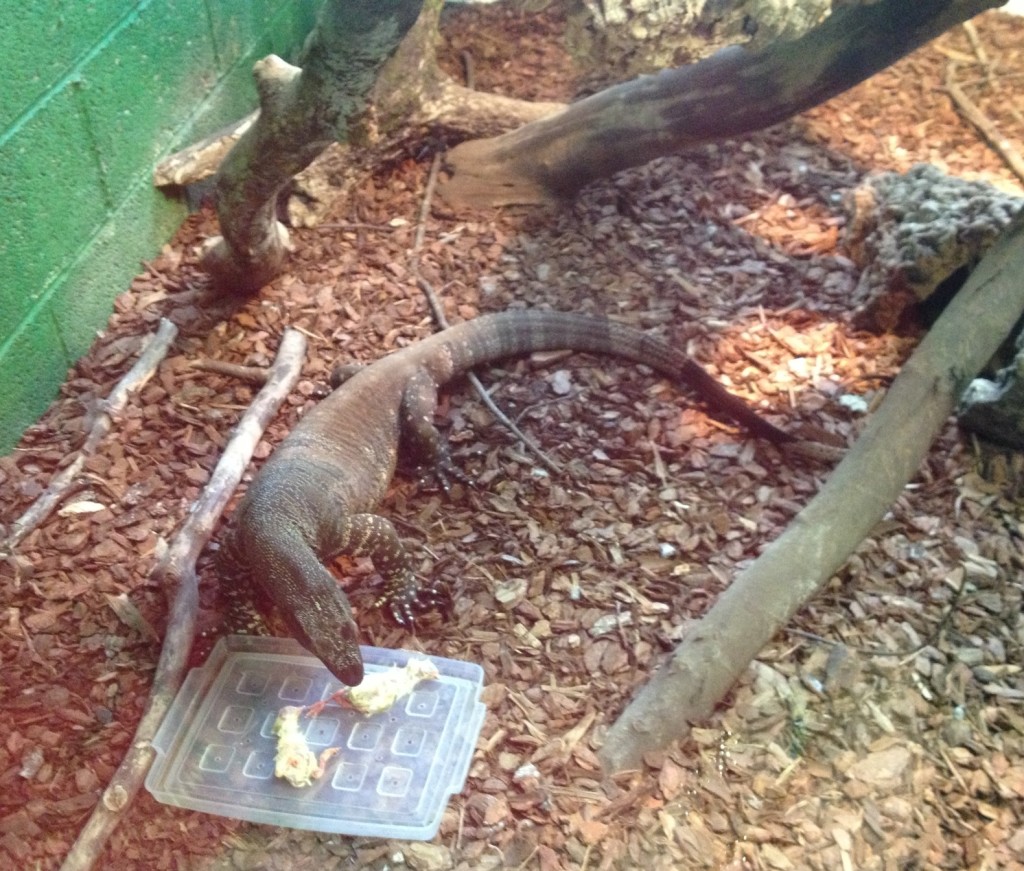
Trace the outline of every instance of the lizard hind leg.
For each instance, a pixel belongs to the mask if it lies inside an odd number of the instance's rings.
[[[418,471],[422,480],[432,475],[445,493],[449,493],[453,480],[469,485],[470,479],[452,463],[447,441],[433,422],[438,396],[436,383],[426,370],[418,370],[409,380],[404,392],[400,414],[400,452],[403,462]]]

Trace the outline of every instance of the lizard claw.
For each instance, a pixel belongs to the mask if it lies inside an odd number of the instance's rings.
[[[410,600],[402,599],[396,599],[386,596],[382,596],[378,604],[387,606],[392,619],[399,625],[405,627],[409,627],[415,622],[415,613]]]
[[[447,456],[440,459],[433,465],[420,468],[418,478],[420,485],[425,487],[435,483],[444,492],[446,496],[450,496],[451,490],[454,483],[459,483],[467,487],[473,486],[473,480],[457,466]]]
[[[446,613],[451,611],[451,595],[437,583],[422,587],[414,582],[412,586],[401,584],[386,591],[376,602],[376,606],[386,606],[393,620],[399,625],[405,627],[413,627],[417,615],[436,608]]]
[[[445,615],[450,614],[452,607],[452,598],[450,590],[438,580],[432,583],[418,588],[412,607],[416,613],[423,613],[430,610],[439,610]]]
[[[442,461],[437,464],[434,474],[443,490],[448,494],[453,481],[460,483],[468,487],[473,485],[473,480],[459,467],[455,465],[449,457],[445,457]]]

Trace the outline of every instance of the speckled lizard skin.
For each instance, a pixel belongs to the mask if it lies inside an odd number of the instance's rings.
[[[643,364],[693,392],[716,414],[730,418],[755,435],[780,444],[793,438],[757,415],[744,401],[728,392],[688,356],[639,331],[601,318],[565,313],[530,310],[487,315],[450,328],[392,354],[358,371],[305,416],[261,468],[238,507],[225,548],[241,561],[285,617],[295,637],[347,685],[359,684],[363,675],[357,629],[347,597],[324,564],[340,554],[369,556],[387,584],[383,599],[399,622],[409,622],[419,589],[409,559],[390,521],[374,512],[393,477],[399,450],[433,463],[442,478],[451,468],[446,446],[433,424],[438,387],[479,364],[535,352],[564,349],[607,355]]]

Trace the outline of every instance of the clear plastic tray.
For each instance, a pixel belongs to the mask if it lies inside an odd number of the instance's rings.
[[[152,743],[158,754],[146,779],[146,788],[162,803],[262,823],[341,834],[424,840],[434,837],[449,797],[462,789],[486,710],[479,700],[484,671],[477,664],[395,650],[361,647],[367,673],[404,665],[411,656],[430,659],[441,673],[438,679],[424,682],[386,713],[370,716],[330,703],[318,717],[301,719],[309,747],[315,754],[330,746],[341,749],[311,786],[297,788],[273,775],[277,739],[271,730],[279,710],[286,705],[305,706],[327,698],[341,687],[320,662],[291,639],[231,635],[217,643],[206,664],[190,672]]]

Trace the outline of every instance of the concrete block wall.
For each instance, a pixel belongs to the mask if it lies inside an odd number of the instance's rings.
[[[273,52],[291,60],[314,23],[319,0],[47,0],[43,2],[10,4],[0,18],[0,44],[7,71],[0,101],[0,455],[9,452],[56,395],[70,365],[87,350],[109,317],[114,299],[174,232],[186,213],[183,205],[151,187],[152,168],[163,156],[250,112],[257,104],[250,71],[254,60]]]

